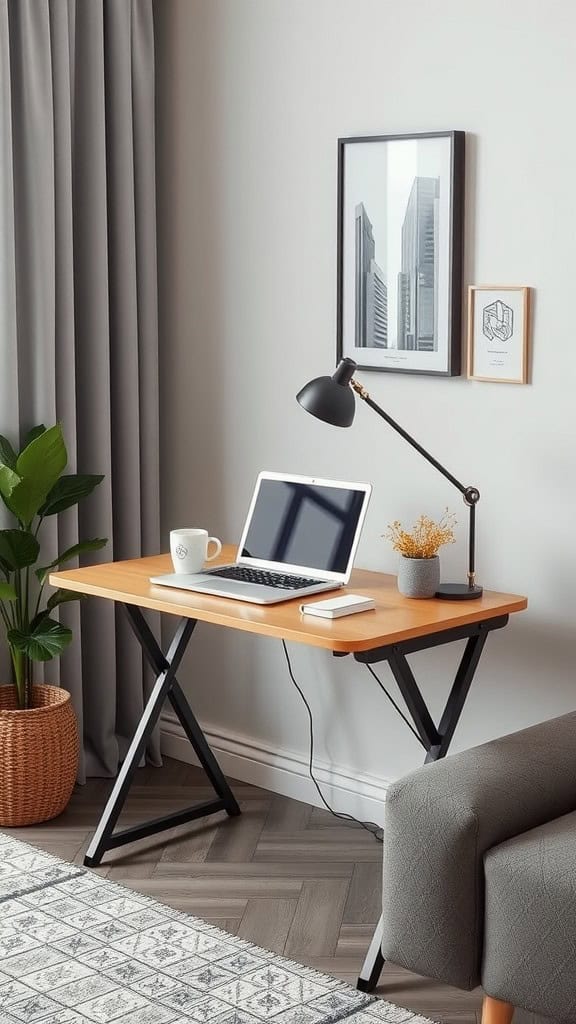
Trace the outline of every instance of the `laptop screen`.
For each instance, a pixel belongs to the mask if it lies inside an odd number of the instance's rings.
[[[355,550],[370,490],[366,485],[335,485],[328,481],[317,482],[305,479],[276,479],[261,475],[242,545],[241,557],[290,566],[297,566],[328,573],[346,573]]]

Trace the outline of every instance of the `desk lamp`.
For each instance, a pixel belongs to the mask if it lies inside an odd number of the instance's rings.
[[[481,495],[476,487],[464,485],[429,453],[371,398],[368,392],[353,376],[358,364],[350,358],[342,358],[333,375],[315,378],[306,384],[298,393],[297,400],[304,409],[316,417],[335,426],[348,427],[352,424],[355,413],[354,392],[460,491],[469,510],[469,547],[467,583],[450,583],[440,585],[435,597],[451,600],[475,599],[482,595],[482,587],[475,585],[475,507]]]

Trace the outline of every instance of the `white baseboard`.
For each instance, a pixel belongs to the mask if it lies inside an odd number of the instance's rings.
[[[323,806],[310,776],[307,757],[285,750],[279,751],[245,736],[204,727],[205,735],[224,773],[229,777],[317,806]],[[325,762],[315,758],[314,773],[328,802],[335,810],[350,814],[361,820],[382,824],[386,792],[392,781]],[[197,759],[176,716],[166,712],[161,719],[161,737],[162,753],[186,763],[197,764]]]

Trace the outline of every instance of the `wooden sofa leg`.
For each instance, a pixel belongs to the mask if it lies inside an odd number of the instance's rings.
[[[486,995],[484,997],[482,1009],[482,1024],[511,1024],[514,1008],[512,1004],[502,1001]]]

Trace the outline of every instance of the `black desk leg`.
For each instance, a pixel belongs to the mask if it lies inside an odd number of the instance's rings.
[[[465,703],[490,628],[497,628],[489,623],[469,638],[437,730],[400,645],[389,652],[387,658],[404,700],[421,738],[428,748],[424,764],[432,763],[446,756]],[[381,916],[375,931],[357,981],[357,988],[364,992],[372,992],[377,985],[385,962],[381,948],[383,933],[383,916]]]
[[[357,989],[363,992],[370,993],[376,988],[385,962],[381,949],[383,937],[383,915],[381,915],[377,924],[372,938],[362,967],[357,980]]]
[[[176,679],[176,673],[197,620],[184,618],[179,621],[174,637],[167,654],[163,655],[141,611],[137,607],[125,605],[125,610],[145,655],[157,673],[157,678],[104,811],[86,853],[84,864],[89,867],[97,866],[106,851],[149,836],[198,818],[224,810],[230,815],[239,815],[240,809],[212,753]],[[186,808],[181,811],[114,833],[115,828],[135,772],[144,754],[148,740],[157,722],[166,698],[169,698],[218,796],[217,800],[209,801]]]
[[[481,631],[479,634],[468,639],[454,682],[441,718],[438,730],[439,736],[439,743],[431,746],[425,758],[425,764],[433,762],[444,757],[447,753],[462,712],[469,691],[488,635],[488,631]]]
[[[178,682],[174,680],[168,697],[181,724],[200,762],[214,789],[221,799],[225,808],[230,816],[240,815],[240,809],[213,753],[192,711]]]

